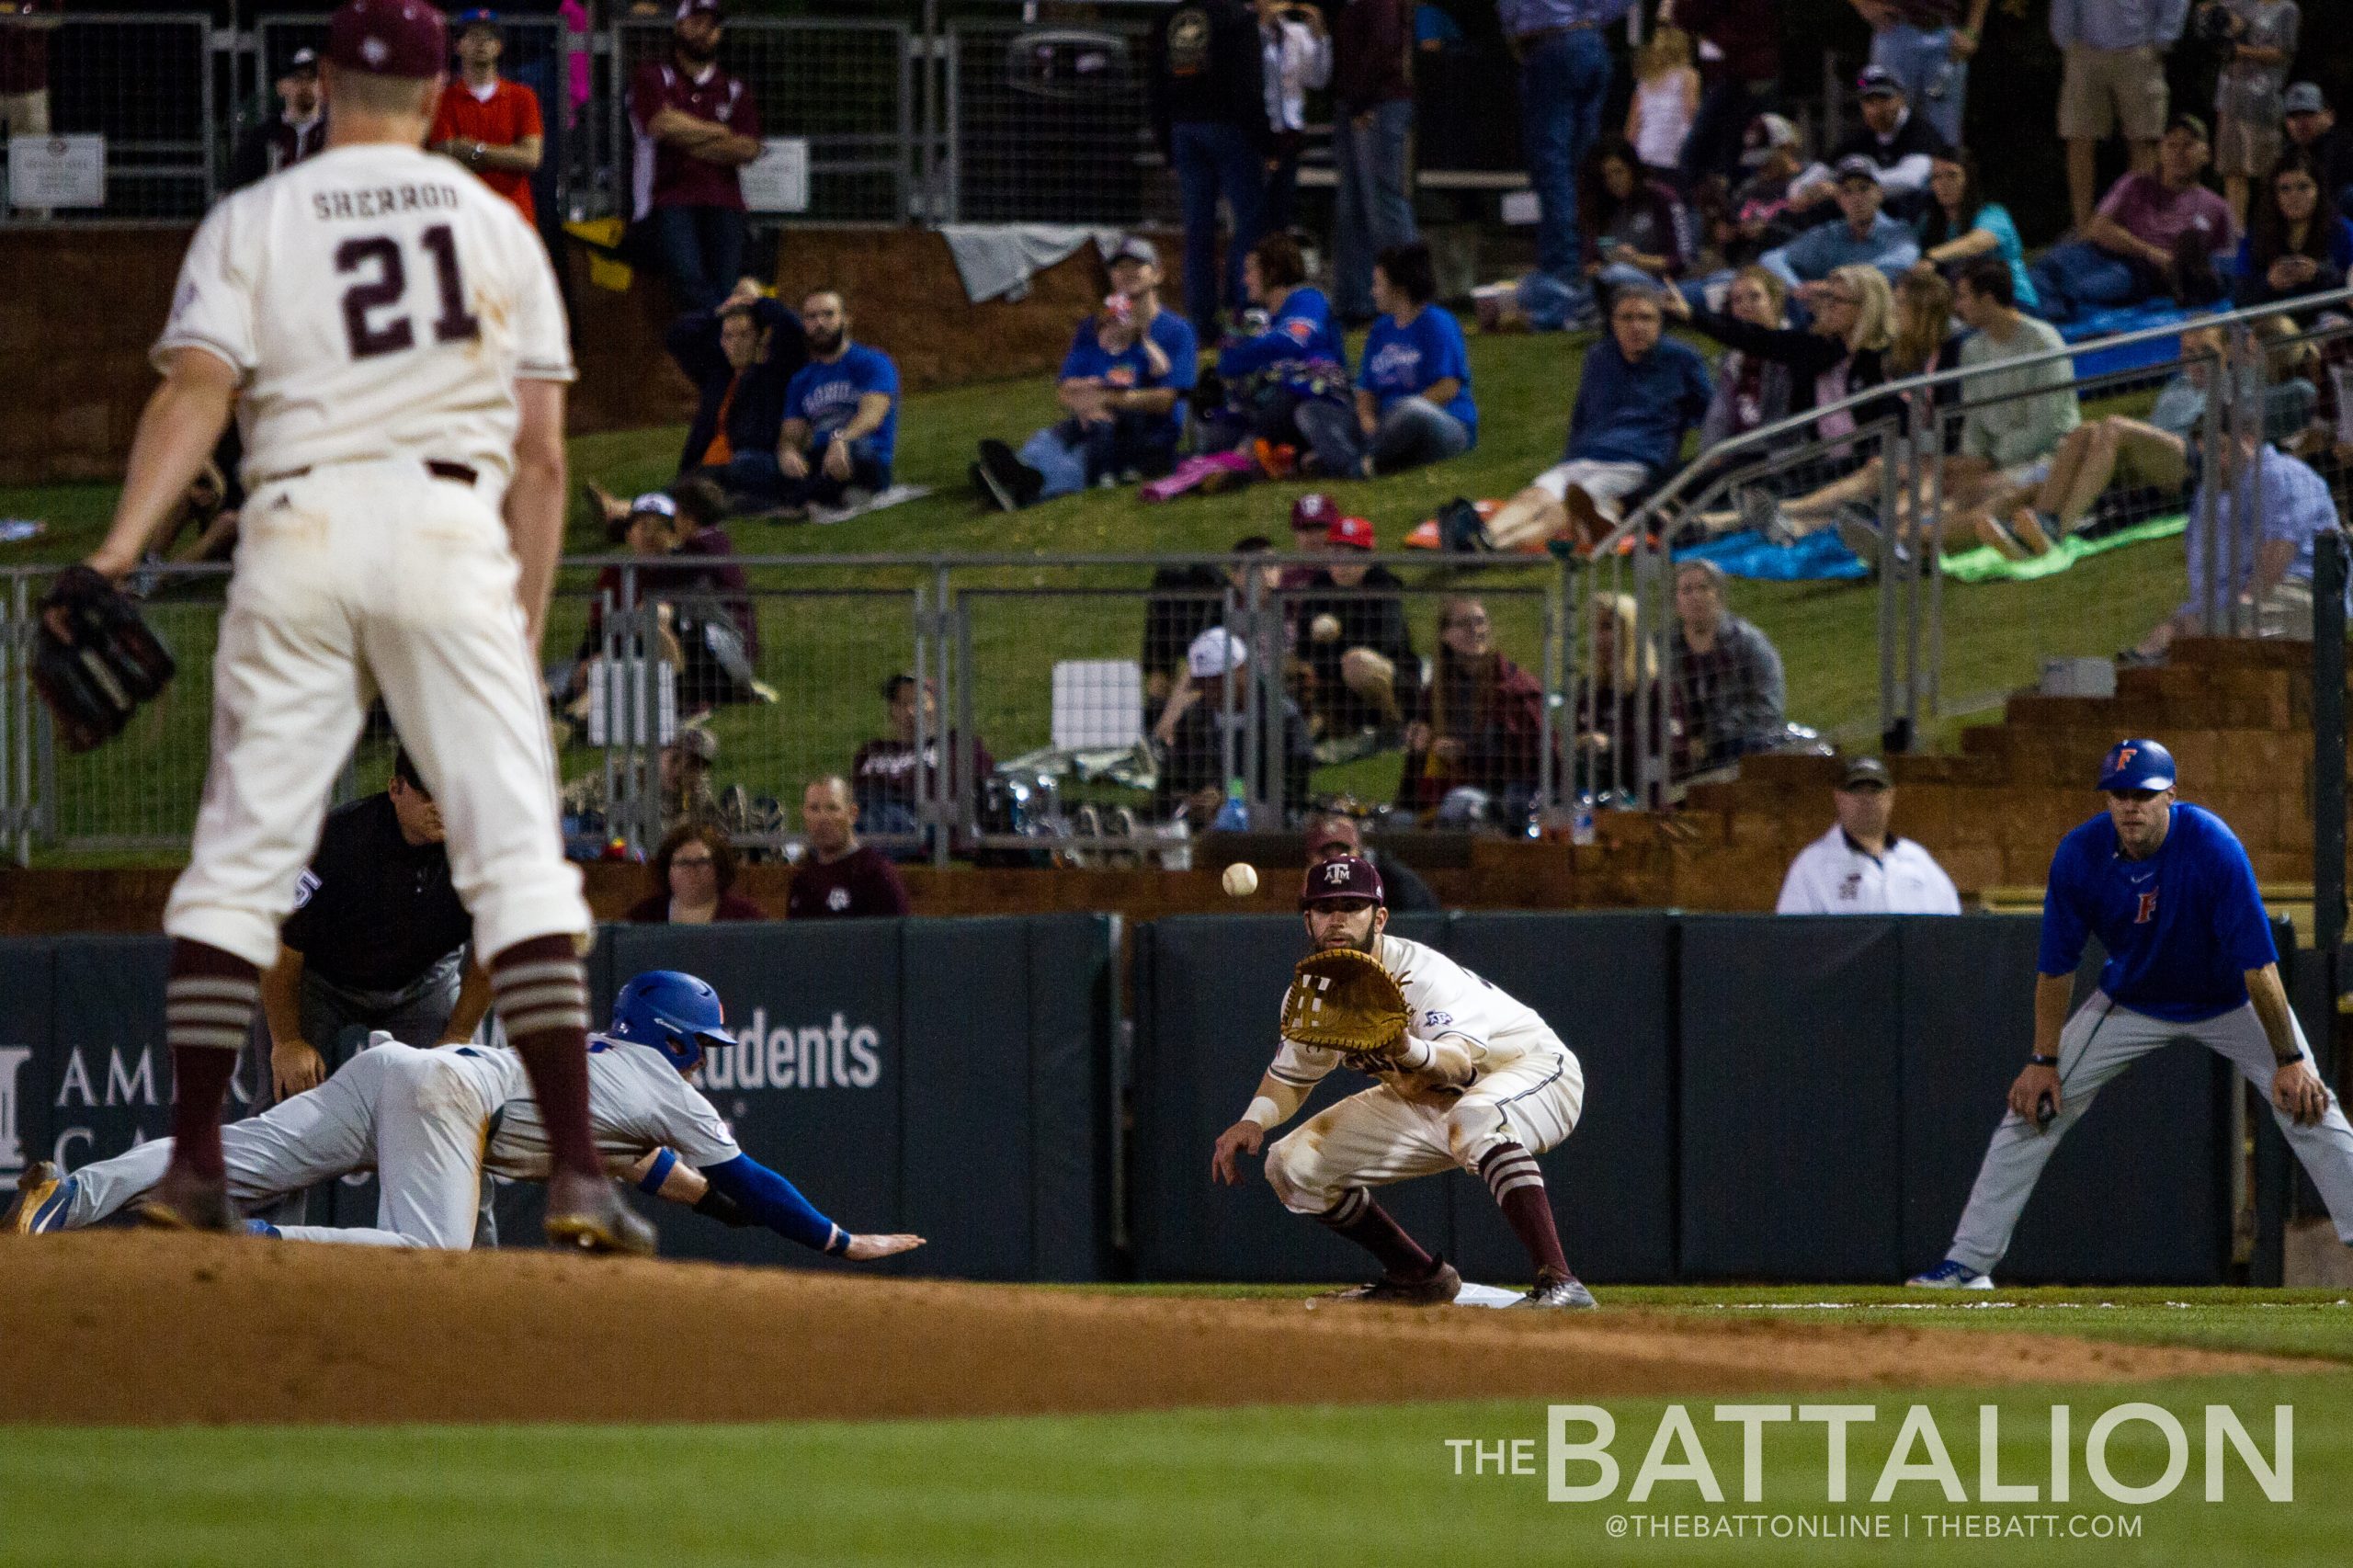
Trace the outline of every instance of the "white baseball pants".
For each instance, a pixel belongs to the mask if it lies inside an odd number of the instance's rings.
[[[2006,1252],[2021,1212],[2060,1139],[2087,1110],[2100,1087],[2139,1059],[2180,1039],[2193,1040],[2230,1060],[2268,1102],[2277,1066],[2264,1028],[2252,1003],[2201,1023],[2177,1023],[2126,1009],[2097,991],[2070,1019],[2062,1034],[2059,1051],[2062,1108],[2043,1131],[2013,1111],[2005,1114],[1993,1136],[1947,1256],[1982,1273],[1989,1273]],[[2325,1201],[2341,1239],[2353,1244],[2353,1129],[2331,1091],[2326,1114],[2318,1124],[2301,1128],[2273,1108],[2274,1119]],[[2306,1063],[2319,1071],[2302,1030],[2290,1015],[2298,1047]]]
[[[1449,1108],[1410,1101],[1382,1083],[1332,1105],[1267,1148],[1264,1163],[1267,1178],[1287,1209],[1307,1215],[1327,1213],[1350,1188],[1388,1184],[1459,1166],[1476,1175],[1479,1164],[1497,1145],[1514,1142],[1540,1154],[1569,1137],[1580,1114],[1583,1087],[1580,1065],[1564,1045],[1484,1077]]]
[[[446,822],[454,887],[475,921],[475,950],[488,959],[528,938],[591,929],[578,871],[563,858],[551,742],[535,659],[521,635],[516,563],[494,500],[408,460],[332,465],[256,488],[243,512],[233,575],[216,653],[211,757],[188,866],[171,893],[164,928],[268,967],[298,881],[314,849],[332,787],[359,733],[372,695],[378,691]]]
[[[291,1097],[260,1115],[226,1124],[222,1132],[230,1196],[243,1206],[265,1202],[344,1175],[373,1168],[380,1178],[377,1228],[280,1227],[285,1238],[348,1244],[465,1250],[473,1243],[481,1187],[482,1154],[492,1110],[453,1052],[385,1043],[362,1051],[317,1088]],[[77,1171],[63,1228],[81,1228],[102,1221],[151,1190],[165,1174],[174,1141],[164,1138]]]

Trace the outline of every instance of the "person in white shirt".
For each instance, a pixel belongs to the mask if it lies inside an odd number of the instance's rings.
[[[1778,915],[1961,915],[1959,895],[1949,878],[1924,847],[1890,831],[1895,793],[1885,764],[1873,756],[1850,761],[1833,792],[1838,823],[1798,855],[1788,870],[1777,906]]]
[[[1305,138],[1305,94],[1324,89],[1331,78],[1334,50],[1323,12],[1317,6],[1290,0],[1254,0],[1260,19],[1264,64],[1263,76],[1270,134],[1266,165],[1267,174],[1261,233],[1287,232],[1295,221],[1298,172]]]

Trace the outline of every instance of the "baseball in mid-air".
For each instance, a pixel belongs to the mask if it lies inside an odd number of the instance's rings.
[[[1257,889],[1259,879],[1255,868],[1248,863],[1237,861],[1228,866],[1223,872],[1222,881],[1224,892],[1230,896],[1239,899],[1250,896]]]
[[[1311,622],[1310,629],[1312,640],[1320,643],[1334,642],[1340,637],[1342,630],[1338,617],[1329,612],[1317,614]]]

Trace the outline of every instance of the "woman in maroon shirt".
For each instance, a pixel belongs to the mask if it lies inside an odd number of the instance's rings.
[[[712,823],[689,822],[673,828],[663,841],[650,867],[654,891],[630,909],[625,919],[635,924],[705,924],[718,922],[763,921],[774,918],[754,902],[731,893],[738,860],[724,832]]]

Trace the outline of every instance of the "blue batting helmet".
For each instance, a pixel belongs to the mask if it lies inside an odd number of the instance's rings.
[[[2121,741],[2109,752],[2103,762],[2097,789],[2105,791],[2148,790],[2162,790],[2175,787],[2177,780],[2176,762],[2165,747],[2154,740],[2134,738]]]
[[[706,1046],[731,1047],[736,1042],[723,1027],[723,1007],[716,991],[700,978],[671,969],[642,972],[627,983],[617,995],[608,1033],[614,1037],[655,1048],[683,1074],[690,1072],[700,1062]]]

